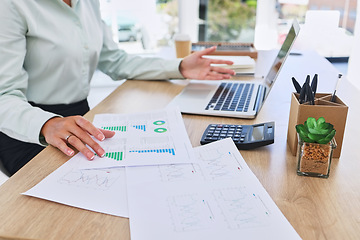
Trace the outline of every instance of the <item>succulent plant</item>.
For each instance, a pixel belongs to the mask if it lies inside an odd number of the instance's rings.
[[[314,117],[310,117],[303,123],[305,124],[300,124],[296,125],[296,130],[298,133],[300,138],[305,142],[314,143],[325,144],[330,142],[334,136],[336,132],[336,131],[331,123],[326,123],[324,117],[320,117],[317,121]]]

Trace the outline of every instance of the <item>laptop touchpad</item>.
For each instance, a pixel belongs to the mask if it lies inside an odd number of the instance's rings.
[[[208,96],[211,91],[212,90],[206,89],[187,89],[182,93],[182,97],[189,98],[204,99]]]

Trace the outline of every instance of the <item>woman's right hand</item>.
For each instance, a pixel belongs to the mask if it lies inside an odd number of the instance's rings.
[[[40,133],[44,136],[47,143],[59,149],[64,153],[69,156],[73,156],[75,152],[69,145],[73,146],[76,149],[82,153],[88,160],[92,160],[95,156],[93,152],[95,151],[98,156],[102,157],[106,154],[104,150],[91,136],[95,137],[97,140],[102,141],[106,138],[110,138],[114,136],[116,132],[96,128],[93,124],[84,118],[80,116],[72,116],[63,118],[59,117],[55,117],[48,120],[43,126]],[[92,152],[88,147],[88,146],[93,150]]]

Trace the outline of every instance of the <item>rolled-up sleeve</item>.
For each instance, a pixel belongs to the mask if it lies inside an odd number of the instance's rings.
[[[143,79],[157,80],[164,79],[164,80],[171,79],[182,79],[183,77],[179,70],[179,66],[181,59],[168,60],[160,58],[150,58],[137,56],[128,54],[122,50],[121,51],[112,39],[112,37],[108,27],[103,22],[103,47],[100,55],[98,67],[101,71],[108,75],[113,79]]]
[[[41,129],[44,123],[49,119],[56,115],[46,112],[38,108],[32,107],[27,101],[26,94],[28,83],[28,75],[23,66],[26,52],[26,21],[22,18],[18,8],[12,2],[5,0],[0,9],[0,87],[0,131],[12,137],[22,141],[41,144],[39,138]]]

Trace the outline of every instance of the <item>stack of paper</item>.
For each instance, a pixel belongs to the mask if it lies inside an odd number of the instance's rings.
[[[115,130],[117,136],[110,141],[101,142],[102,146],[108,150],[105,158],[97,158],[90,163],[81,153],[76,155],[34,187],[23,194],[98,212],[130,218],[131,240],[156,239],[209,239],[300,239],[300,238],[251,171],[230,138],[195,148],[188,147],[190,143],[178,108],[148,113],[124,115],[110,114],[96,115],[94,124],[99,127]]]
[[[234,64],[233,65],[219,64],[212,64],[212,66],[219,66],[225,68],[233,69],[236,73],[236,75],[254,75],[255,73],[255,68],[256,64],[254,59],[248,56],[230,56],[211,55],[207,55],[202,57],[214,59],[228,60],[234,62]]]

